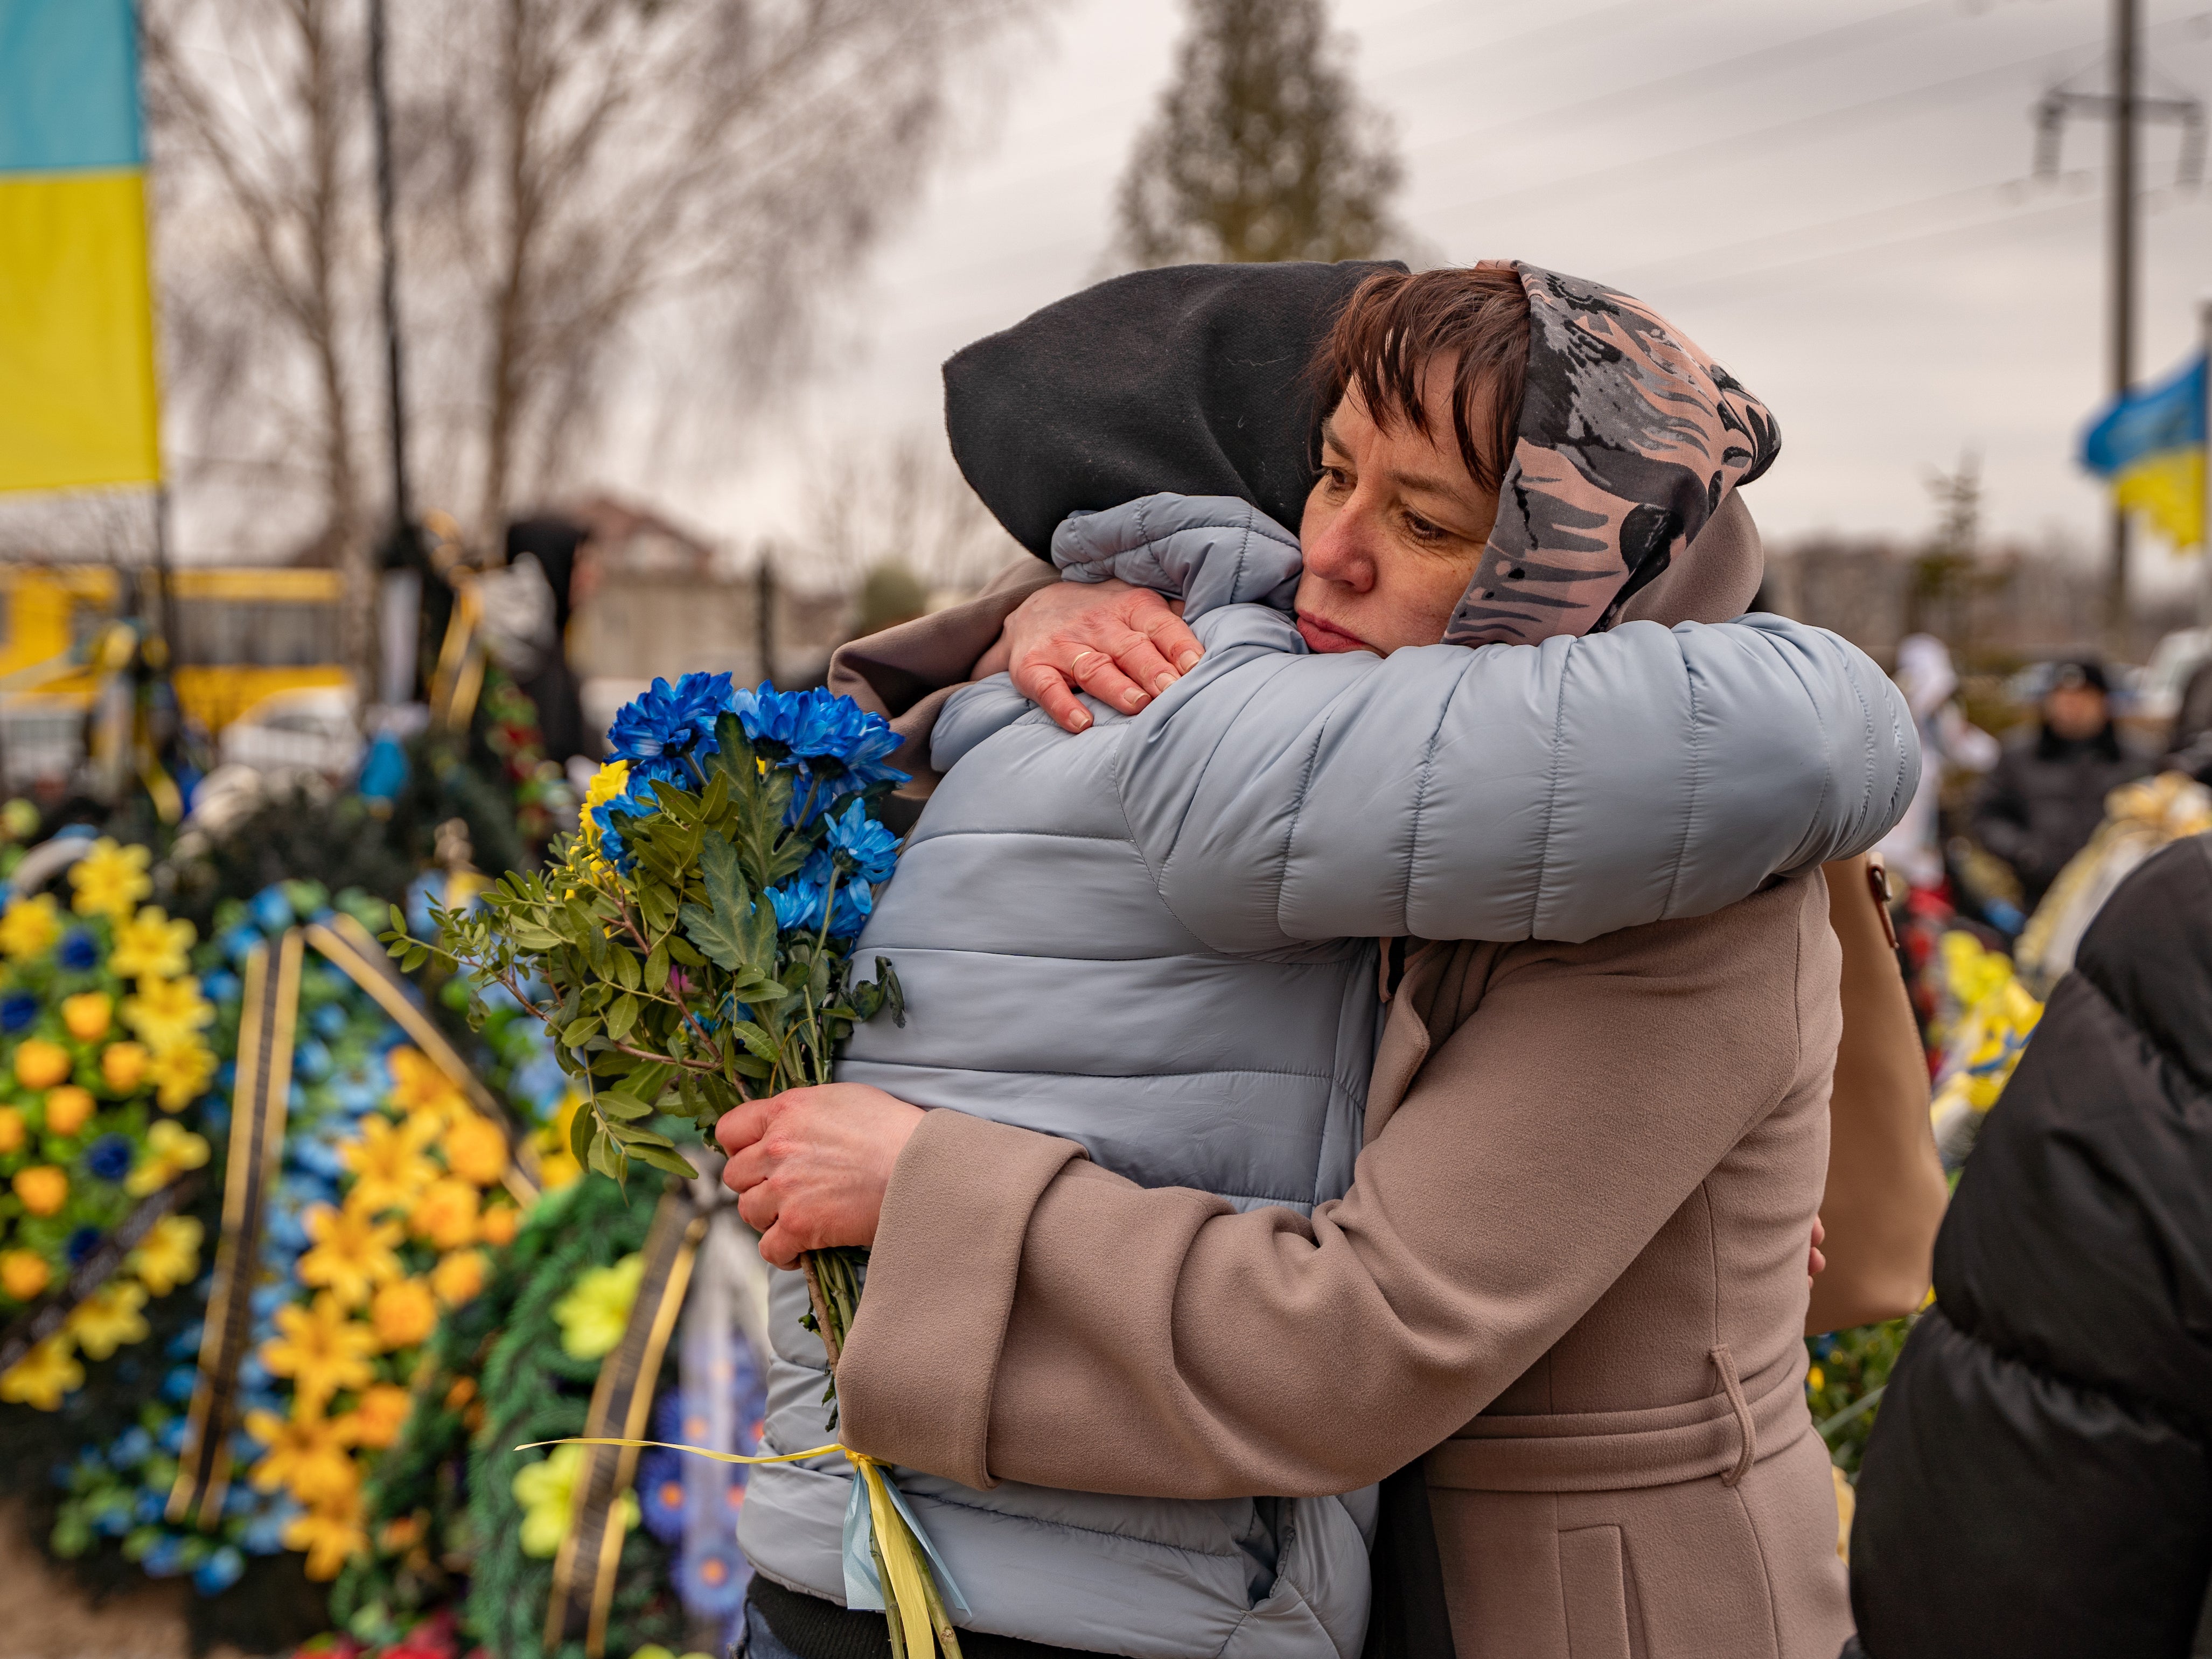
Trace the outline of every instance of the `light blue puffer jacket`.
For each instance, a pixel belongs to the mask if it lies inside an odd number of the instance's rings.
[[[908,1023],[861,1027],[837,1077],[1079,1141],[1099,1164],[1144,1183],[1205,1188],[1241,1205],[1311,1207],[1349,1186],[1378,1023],[1375,937],[1571,939],[1725,907],[1783,872],[1869,848],[1899,816],[1917,781],[1917,739],[1905,707],[1874,663],[1836,636],[1774,617],[1669,630],[1649,623],[1536,645],[1310,656],[1285,613],[1298,572],[1296,539],[1240,501],[1156,496],[1066,523],[1054,550],[1071,579],[1115,576],[1181,593],[1206,654],[1191,672],[1135,717],[1091,702],[1094,726],[1066,736],[999,676],[956,694],[934,727],[933,761],[945,772],[859,946],[894,959],[909,998]],[[1068,1647],[1151,1658],[1354,1659],[1364,1634],[1372,1497],[1190,1502],[998,1485],[986,1492],[905,1470],[897,1477],[967,1598],[971,1626]],[[757,1567],[793,1588],[844,1602],[840,1532],[849,1487],[842,1462],[763,1467],[752,1478],[739,1537]],[[787,1273],[775,1289],[768,1440],[792,1450],[828,1440],[820,1346],[799,1325],[804,1285]]]

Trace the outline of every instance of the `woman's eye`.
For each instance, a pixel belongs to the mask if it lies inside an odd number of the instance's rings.
[[[1328,486],[1332,492],[1340,494],[1348,492],[1352,486],[1348,471],[1340,467],[1328,466],[1322,469]]]
[[[1410,533],[1419,540],[1429,541],[1445,538],[1449,532],[1415,514],[1405,514],[1405,523]]]

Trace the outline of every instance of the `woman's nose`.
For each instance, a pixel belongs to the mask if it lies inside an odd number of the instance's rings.
[[[1373,586],[1375,574],[1374,538],[1377,529],[1371,512],[1357,495],[1304,543],[1302,552],[1306,568],[1324,580],[1363,592]]]

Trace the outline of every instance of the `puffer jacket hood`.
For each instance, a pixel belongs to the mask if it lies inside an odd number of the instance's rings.
[[[1604,285],[1514,261],[1530,311],[1530,343],[1515,450],[1502,480],[1498,515],[1478,568],[1444,632],[1446,643],[1529,642],[1610,627],[1630,599],[1668,569],[1737,487],[1762,475],[1778,453],[1779,432],[1768,410],[1711,358],[1641,302]]]

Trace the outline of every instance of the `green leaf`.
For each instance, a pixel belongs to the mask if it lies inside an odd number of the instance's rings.
[[[624,1091],[611,1091],[597,1094],[595,1103],[603,1117],[614,1121],[632,1121],[649,1116],[653,1109],[643,1101]]]
[[[640,1145],[634,1148],[631,1155],[642,1163],[671,1174],[694,1179],[698,1173],[682,1156],[673,1151],[650,1145]]]
[[[671,1080],[679,1074],[679,1068],[664,1062],[643,1061],[638,1063],[629,1073],[624,1085],[624,1091],[650,1104],[658,1103],[665,1093]]]
[[[755,903],[747,890],[736,849],[727,838],[717,834],[706,837],[700,848],[699,866],[708,905],[685,904],[680,912],[686,933],[693,944],[717,965],[733,972],[759,960],[761,930],[756,917],[769,906]],[[774,929],[772,914],[767,924],[769,949],[773,950]]]
[[[654,1146],[672,1148],[673,1143],[657,1133],[629,1123],[617,1123],[609,1125],[609,1131],[626,1148],[636,1146]]]
[[[605,1017],[607,1036],[611,1042],[620,1042],[626,1039],[635,1024],[640,1008],[637,998],[630,993],[623,992],[615,998]]]
[[[657,995],[665,992],[668,982],[671,963],[668,941],[664,939],[654,945],[646,962],[643,975],[645,988]]]
[[[597,1126],[593,1113],[586,1108],[580,1106],[572,1117],[569,1127],[569,1143],[572,1154],[580,1164],[586,1162],[592,1138]]]
[[[739,1020],[732,1023],[729,1030],[754,1055],[772,1064],[780,1055],[779,1046],[768,1032],[757,1024],[747,1020]]]
[[[617,1142],[603,1130],[594,1133],[590,1147],[588,1160],[589,1167],[615,1181],[619,1185],[626,1183],[629,1160]]]
[[[602,1023],[597,1015],[587,1015],[572,1024],[563,1031],[560,1039],[563,1045],[572,1048],[582,1047],[599,1033]]]

